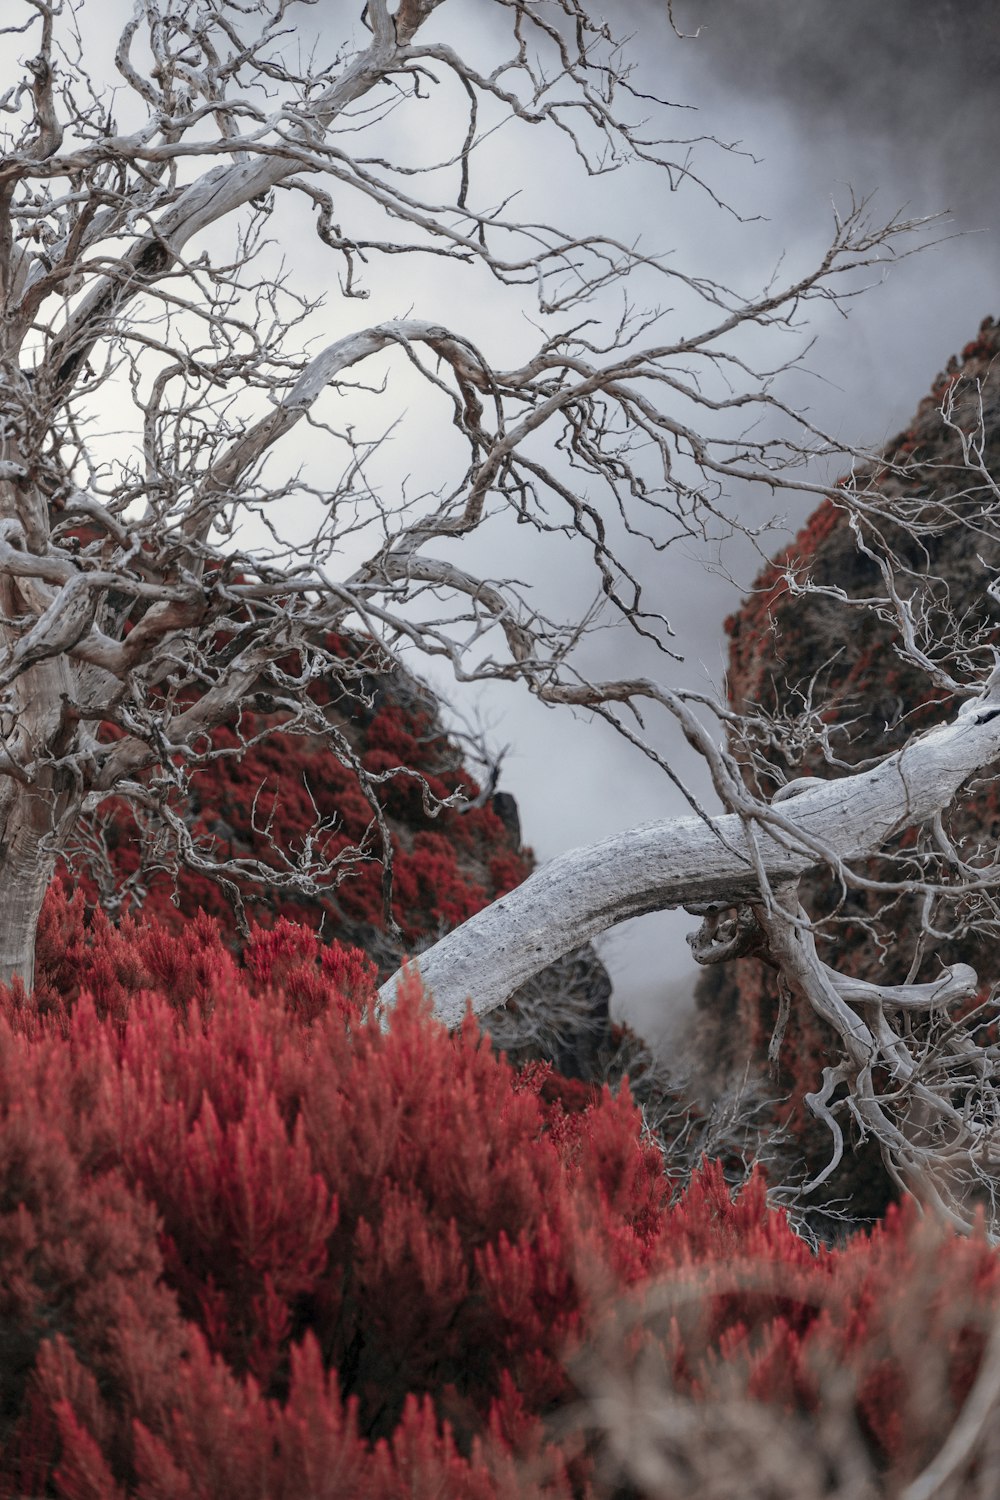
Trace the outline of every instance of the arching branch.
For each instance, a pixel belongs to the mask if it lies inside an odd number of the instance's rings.
[[[731,903],[762,896],[760,872],[773,884],[785,883],[821,862],[821,849],[837,864],[877,854],[895,833],[924,822],[950,803],[966,780],[1000,759],[1000,675],[994,674],[979,696],[966,702],[953,722],[923,734],[874,769],[828,782],[815,781],[781,804],[780,820],[763,808],[751,835],[746,819],[734,814],[708,819],[689,818],[645,825],[555,858],[500,901],[467,921],[417,958],[414,963],[441,1019],[457,1026],[470,1002],[478,1015],[501,1005],[522,984],[551,962],[627,919],[657,910],[712,901]],[[394,975],[379,992],[383,1003],[391,1007],[400,975]]]

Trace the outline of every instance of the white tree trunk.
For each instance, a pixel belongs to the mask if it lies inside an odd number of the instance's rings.
[[[16,976],[21,978],[30,993],[34,983],[35,945],[38,920],[45,893],[52,878],[55,863],[49,824],[50,802],[34,791],[16,785],[0,834],[0,981],[8,986]]]
[[[417,958],[413,964],[433,1000],[435,1013],[449,1026],[460,1024],[469,1000],[478,1015],[502,1005],[519,986],[550,963],[624,920],[649,912],[692,903],[733,901],[760,894],[760,880],[744,820],[732,813],[712,819],[686,818],[644,825],[556,858],[516,889],[463,924]],[[829,857],[847,861],[878,853],[895,832],[920,823],[948,806],[968,778],[1000,758],[1000,676],[994,674],[981,696],[965,703],[954,721],[925,733],[873,770],[836,780],[798,783],[774,806],[766,829],[758,825],[753,833],[757,859],[771,882],[795,877]],[[379,991],[383,1004],[391,1007],[402,971],[398,971]]]
[[[18,976],[30,993],[34,983],[35,940],[38,920],[45,893],[52,878],[61,837],[72,827],[82,802],[82,790],[69,764],[63,761],[77,745],[77,721],[69,709],[75,684],[68,658],[58,654],[39,660],[18,675],[9,691],[11,707],[0,715],[0,740],[13,773],[0,777],[0,982],[8,985]],[[9,620],[25,613],[25,597],[9,578],[0,582],[0,612]],[[3,631],[0,648],[16,651],[31,634],[18,641],[15,631]]]

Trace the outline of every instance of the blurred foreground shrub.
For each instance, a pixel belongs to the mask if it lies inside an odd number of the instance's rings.
[[[192,920],[182,940],[155,923],[114,926],[53,887],[39,937],[39,992],[0,995],[0,1495],[159,1500],[343,1497],[719,1496],[898,1495],[944,1445],[986,1360],[1000,1261],[983,1239],[958,1239],[906,1209],[841,1250],[813,1253],[769,1207],[758,1175],[732,1200],[720,1169],[708,1163],[682,1191],[669,1179],[628,1095],[564,1087],[546,1064],[515,1071],[469,1023],[458,1036],[440,1028],[414,984],[383,1030],[369,1015],[373,975],[366,957],[285,922],[257,933],[237,960],[207,917]],[[988,1438],[975,1431],[940,1496],[996,1494]]]

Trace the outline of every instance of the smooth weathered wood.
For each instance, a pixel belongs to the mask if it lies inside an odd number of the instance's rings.
[[[759,881],[742,819],[732,814],[706,821],[692,817],[643,825],[555,858],[516,889],[463,924],[417,958],[414,965],[433,1000],[435,1013],[450,1026],[460,1023],[469,1001],[478,1015],[503,1004],[518,987],[551,962],[621,922],[652,911],[717,900],[732,901],[759,894]],[[991,679],[982,696],[966,703],[954,721],[925,733],[874,769],[834,781],[806,783],[772,809],[775,822],[754,832],[760,861],[772,882],[795,877],[821,862],[823,848],[832,859],[848,861],[877,853],[897,830],[920,823],[948,805],[964,782],[1000,758],[1000,712],[994,703],[998,685]],[[393,1004],[401,970],[384,985],[379,995],[386,1006]]]

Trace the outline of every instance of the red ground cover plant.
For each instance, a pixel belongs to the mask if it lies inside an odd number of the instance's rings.
[[[823,1368],[834,1363],[853,1372],[855,1410],[869,1448],[889,1476],[907,1474],[939,1444],[975,1375],[1000,1266],[984,1241],[948,1238],[903,1213],[842,1251],[815,1255],[768,1206],[759,1176],[733,1201],[720,1169],[709,1164],[679,1196],[628,1095],[562,1087],[546,1063],[515,1071],[469,1023],[455,1036],[438,1025],[413,986],[384,1029],[367,1015],[373,972],[367,958],[283,921],[255,933],[239,960],[204,915],[178,938],[155,921],[114,926],[56,885],[40,931],[38,1003],[16,990],[0,996],[0,1495],[86,1497],[462,1497],[609,1494],[596,1431],[559,1425],[587,1393],[579,1358],[631,1308],[643,1333],[631,1343],[657,1349],[674,1388],[707,1404],[734,1377],[750,1399],[808,1412],[823,1403]],[[915,1347],[942,1351],[932,1410],[911,1403],[907,1380]],[[645,1317],[644,1300],[664,1287],[697,1289],[666,1328]]]

